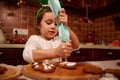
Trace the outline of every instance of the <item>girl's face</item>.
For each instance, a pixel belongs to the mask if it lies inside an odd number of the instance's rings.
[[[48,12],[44,14],[42,19],[40,23],[40,33],[41,37],[47,40],[49,40],[56,36],[58,32],[57,24],[56,23],[56,19],[55,15],[51,12]]]

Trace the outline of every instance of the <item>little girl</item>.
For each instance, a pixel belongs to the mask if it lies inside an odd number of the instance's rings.
[[[59,39],[58,34],[58,28],[56,22],[56,18],[54,14],[52,12],[49,6],[43,6],[37,11],[36,16],[37,25],[36,30],[36,35],[31,35],[27,42],[26,41],[25,47],[23,53],[23,57],[25,61],[30,62],[42,62],[46,60],[49,61],[53,61],[58,62],[62,61],[62,58],[66,58],[70,56],[73,50],[79,49],[79,43],[80,45],[78,38],[74,32],[72,31],[68,25],[68,18],[66,13],[65,12],[64,8],[60,9],[58,17],[59,22],[64,24],[67,28],[69,30],[70,36],[70,41],[66,43],[64,43]]]

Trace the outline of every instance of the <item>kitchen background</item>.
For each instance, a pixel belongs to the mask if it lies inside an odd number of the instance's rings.
[[[106,42],[104,43],[109,43],[115,40],[120,39],[120,30],[116,29],[116,27],[115,23],[113,19],[113,15],[118,16],[120,16],[120,12],[119,11],[115,13],[106,15],[104,17],[104,15],[100,17],[94,18],[92,19],[91,17],[92,24],[85,23],[83,20],[80,20],[81,17],[85,17],[79,14],[79,10],[77,11],[70,9],[71,10],[66,9],[66,13],[68,14],[69,19],[69,23],[70,27],[74,30],[78,37],[80,41],[81,42],[85,42],[85,36],[89,33],[87,32],[92,32],[94,36],[96,41],[100,40],[104,40]],[[5,34],[6,38],[6,40],[10,41],[11,40],[15,38],[15,34],[13,34],[13,29],[15,28],[26,29],[28,30],[28,34],[24,35],[25,34],[20,35],[18,34],[17,38],[24,38],[26,41],[30,35],[34,34],[35,18],[35,13],[38,8],[39,7],[31,6],[26,6],[28,5],[22,6],[17,7],[13,5],[11,4],[13,3],[7,4],[3,1],[0,1],[0,21],[3,25],[3,27],[2,28]],[[102,13],[101,11],[100,13]]]

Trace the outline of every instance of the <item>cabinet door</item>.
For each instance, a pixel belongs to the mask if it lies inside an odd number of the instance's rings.
[[[68,61],[73,61],[77,62],[86,61],[90,61],[91,59],[92,50],[90,49],[79,49],[78,51],[74,51],[71,55],[72,56],[68,57]]]
[[[0,49],[0,54],[1,52],[0,59],[5,59],[9,60],[9,59],[13,60],[18,59],[22,59],[22,57],[23,49],[19,48],[21,49],[15,48],[2,48],[4,49]]]
[[[2,60],[4,59],[0,60],[0,63],[3,63],[11,65],[20,65],[29,64],[23,60]]]
[[[100,50],[99,54],[98,57],[99,55],[99,60],[111,60],[120,59],[120,50],[107,49],[103,49],[101,50]]]
[[[14,65],[21,64],[25,64],[25,61],[24,61],[22,56],[23,50],[22,48],[0,48],[0,63],[4,63]]]

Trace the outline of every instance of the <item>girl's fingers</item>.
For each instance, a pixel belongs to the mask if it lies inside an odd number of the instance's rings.
[[[64,8],[61,8],[60,11],[60,13],[66,13]]]

